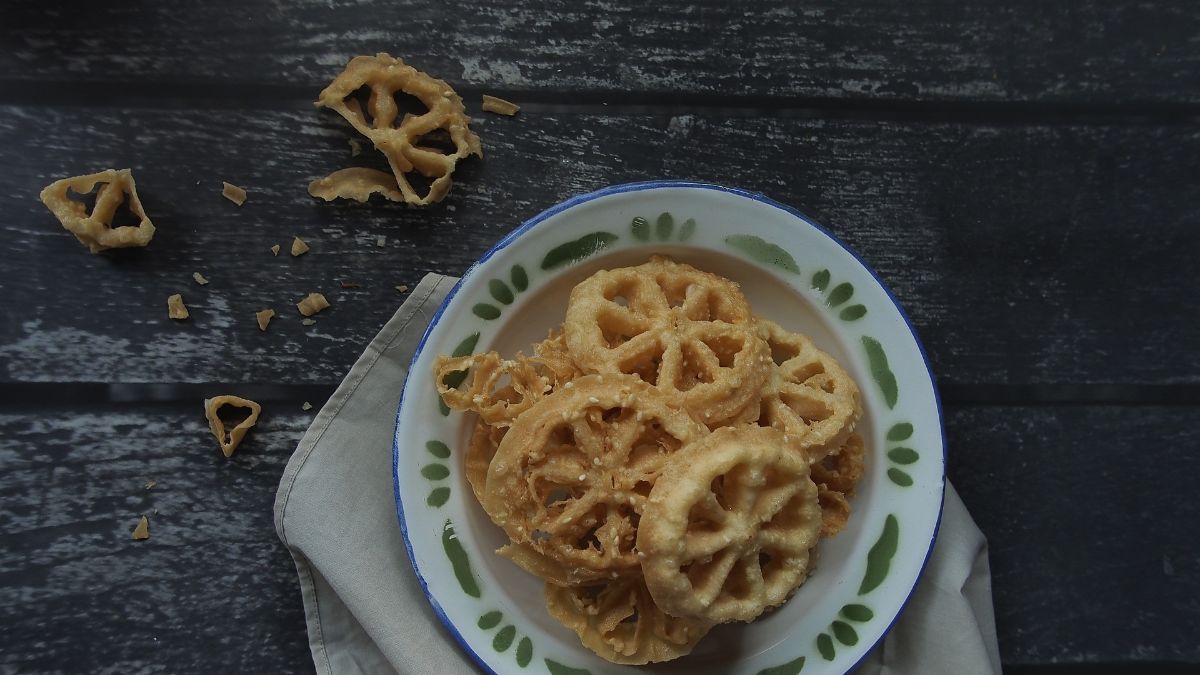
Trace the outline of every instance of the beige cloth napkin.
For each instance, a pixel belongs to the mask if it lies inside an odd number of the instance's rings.
[[[393,496],[391,448],[399,396],[413,352],[431,318],[457,279],[430,273],[375,338],[316,417],[284,471],[275,503],[275,528],[294,558],[305,608],[309,641],[317,672],[323,675],[463,673],[479,672],[435,616],[411,568],[397,522]],[[948,487],[938,540],[919,587],[888,636],[863,661],[856,672],[866,674],[1000,673],[992,604],[986,542],[953,489]]]

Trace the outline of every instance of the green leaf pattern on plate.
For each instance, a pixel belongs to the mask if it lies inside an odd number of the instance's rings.
[[[905,466],[917,463],[920,458],[919,452],[911,447],[903,446],[893,446],[887,452],[888,459],[896,465]],[[901,422],[893,425],[889,430],[886,437],[888,441],[895,442],[908,440],[912,435],[914,431],[912,424],[907,422]],[[887,475],[892,482],[901,487],[911,487],[914,482],[910,474],[898,466],[893,466],[886,471]]]
[[[441,462],[434,462],[423,466],[420,472],[423,477],[432,482],[437,482],[443,480],[449,476],[449,468]],[[448,501],[450,494],[449,486],[435,486],[427,497],[426,503],[435,508],[440,507]],[[434,457],[438,459],[449,459],[451,452],[449,448],[443,441],[431,440],[425,443],[426,450]]]
[[[663,212],[655,220],[653,229],[648,218],[640,216],[633,218],[630,224],[630,232],[635,241],[648,242],[652,240],[663,241],[669,241],[673,239],[683,242],[688,240],[695,234],[696,224],[694,219],[688,218],[681,224],[676,235],[676,220],[670,212]]]
[[[854,296],[854,286],[848,282],[839,283],[826,293],[832,279],[832,275],[828,269],[822,269],[813,274],[811,281],[812,288],[823,294],[825,302],[832,310],[842,306]],[[841,309],[838,313],[839,319],[848,322],[856,321],[867,314],[867,308],[861,304],[851,304]]]
[[[464,593],[475,598],[481,598],[481,591],[477,580],[471,567],[469,558],[466,551],[457,538],[452,522],[448,518],[444,524],[441,538],[443,549],[452,567],[454,574]]]
[[[899,537],[899,527],[898,522],[894,514],[889,514],[885,519],[883,529],[877,541],[868,552],[867,569],[859,589],[859,595],[864,595],[875,589],[883,582],[890,570],[891,561],[898,549]]]
[[[516,640],[518,633],[515,625],[509,624],[500,629],[493,638],[492,643],[493,649],[500,653],[506,652]],[[520,636],[515,654],[515,659],[519,667],[524,668],[531,662],[533,653],[533,644],[530,638],[526,636]],[[497,610],[490,610],[480,616],[477,622],[478,627],[485,631],[489,631],[500,625],[503,619],[503,613]]]
[[[541,270],[550,270],[569,265],[590,257],[619,239],[617,235],[602,231],[596,231],[585,235],[575,240],[564,243],[550,250],[544,257],[541,263]]]
[[[800,274],[800,269],[792,256],[780,246],[753,235],[732,235],[725,238],[726,244],[761,263],[778,267],[793,274]]]
[[[862,343],[867,354],[872,377],[879,387],[889,408],[894,408],[899,396],[897,380],[889,365],[886,355],[879,341],[869,336],[862,336]]]
[[[862,623],[870,621],[874,616],[874,612],[866,606],[861,604],[846,604],[839,613],[847,620],[835,620],[831,622],[828,633],[823,632],[816,638],[816,647],[821,656],[828,661],[832,661],[836,655],[836,645],[833,638],[839,643],[846,646],[852,646],[858,643],[859,639],[858,633],[849,622]]]

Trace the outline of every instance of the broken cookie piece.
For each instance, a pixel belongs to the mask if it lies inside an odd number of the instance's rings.
[[[148,539],[150,535],[149,532],[148,519],[145,515],[141,516],[132,533],[131,538],[139,541]]]
[[[276,314],[274,310],[267,308],[256,313],[256,320],[260,331],[265,332],[271,320]]]
[[[155,228],[145,212],[137,194],[135,182],[129,169],[116,170],[109,169],[93,174],[62,179],[54,182],[41,191],[40,198],[65,228],[73,234],[93,253],[114,248],[146,246],[153,238]],[[138,220],[138,225],[113,226],[114,215],[124,203]],[[84,195],[90,194],[96,190],[95,202],[90,214],[83,202],[72,198],[69,193]]]
[[[342,72],[321,93],[316,104],[334,110],[371,141],[374,147],[387,156],[392,173],[363,168],[344,169],[312,182],[309,187],[310,195],[329,201],[339,197],[363,201],[377,193],[390,200],[420,206],[441,201],[451,188],[451,176],[459,160],[473,154],[482,157],[479,139],[469,128],[470,120],[461,99],[446,82],[432,77],[385,53],[354,57]],[[397,105],[398,92],[419,99],[425,111],[402,112]],[[410,177],[415,174],[430,185],[422,196]],[[358,95],[364,89],[369,92],[361,102]]]
[[[317,293],[311,293],[296,304],[297,309],[304,317],[309,317],[331,306],[323,294]]]
[[[310,247],[303,240],[295,236],[291,246],[290,252],[293,257],[297,257],[309,251]]]
[[[249,430],[256,424],[262,407],[256,402],[233,395],[221,395],[205,401],[205,412],[211,432],[217,440],[225,457],[230,457],[234,452]],[[249,409],[250,413],[247,418],[230,430],[227,437],[224,423],[219,416],[220,408],[227,405]]]
[[[247,193],[245,189],[227,182],[223,182],[222,195],[230,201],[239,206],[243,205],[247,199]]]
[[[486,112],[490,112],[511,117],[521,110],[519,106],[507,100],[485,94],[482,97],[482,109]]]
[[[209,280],[202,275],[202,274],[198,272],[194,272],[192,276],[194,280],[197,284],[202,286],[208,284]]]
[[[168,315],[170,319],[179,320],[184,320],[189,318],[189,313],[183,301],[181,294],[175,294],[168,297]]]
[[[270,247],[270,249],[273,254],[273,255],[277,257],[281,249],[280,244],[276,244]]]

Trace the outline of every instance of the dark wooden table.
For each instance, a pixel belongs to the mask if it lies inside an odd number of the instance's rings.
[[[520,221],[571,195],[616,183],[655,178],[702,179],[756,190],[808,212],[859,251],[900,298],[928,349],[945,406],[950,475],[989,540],[1002,661],[1012,673],[1072,673],[1150,663],[1163,673],[1200,665],[1200,29],[1196,4],[1140,0],[907,2],[587,2],[534,0],[506,10],[493,3],[257,1],[62,3],[20,0],[0,9],[0,658],[0,671],[136,672],[276,672],[312,670],[294,570],[272,527],[271,504],[282,468],[314,413],[364,346],[403,299],[393,286],[414,284],[428,271],[456,274]],[[422,211],[387,203],[325,204],[306,195],[307,181],[350,164],[348,125],[310,102],[351,56],[385,50],[453,83],[472,109],[487,158],[463,163],[448,200]],[[132,167],[159,233],[147,249],[90,256],[37,201],[37,192],[53,179],[108,167]],[[206,429],[200,401],[228,390],[261,400],[263,420],[232,460],[221,457]],[[334,305],[305,328],[289,307],[309,291],[323,291]],[[524,106],[515,119],[478,113],[480,93],[499,94]],[[193,314],[184,324],[167,320],[165,298],[182,292]],[[313,246],[301,259],[267,252],[296,234]],[[247,187],[250,201],[238,209],[219,194],[222,179]],[[252,313],[268,305],[282,313],[266,334],[257,331]],[[129,533],[140,514],[151,514],[151,540],[133,543]]]

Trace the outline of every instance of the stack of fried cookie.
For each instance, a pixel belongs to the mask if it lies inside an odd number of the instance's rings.
[[[534,346],[532,356],[507,359],[492,351],[459,358],[439,357],[434,369],[440,395],[449,407],[478,414],[464,461],[465,474],[484,511],[511,539],[498,553],[545,581],[545,601],[550,614],[577,633],[585,646],[611,662],[637,665],[685,656],[714,624],[750,620],[786,601],[810,574],[817,540],[837,533],[850,517],[848,501],[864,471],[864,441],[853,429],[862,413],[858,388],[843,368],[807,338],[754,315],[738,285],[728,279],[658,256],[639,266],[599,271],[573,288],[562,327]]]

